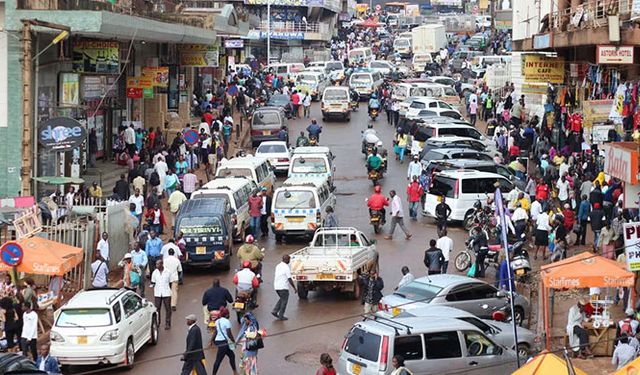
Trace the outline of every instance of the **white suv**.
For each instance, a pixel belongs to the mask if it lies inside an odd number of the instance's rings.
[[[69,302],[54,313],[54,323],[50,332],[51,348],[51,355],[57,358],[61,365],[125,364],[131,368],[134,363],[135,353],[148,342],[155,346],[158,340],[157,312],[155,306],[129,289],[96,289],[78,292]]]
[[[449,112],[455,113],[459,116],[458,119],[462,117],[458,110],[449,104],[436,98],[430,97],[411,97],[401,103],[399,113],[401,117],[412,118],[416,118],[419,112],[426,109],[437,110],[445,110]]]

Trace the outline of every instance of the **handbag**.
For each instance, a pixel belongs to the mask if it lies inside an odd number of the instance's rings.
[[[129,274],[131,287],[135,287],[139,285],[141,280],[140,274],[136,271],[132,270],[128,272],[130,273]]]
[[[247,340],[246,345],[246,350],[251,351],[256,351],[256,350],[264,348],[264,345],[262,337],[258,336],[257,337],[253,339]]]
[[[474,262],[471,266],[468,272],[467,273],[467,277],[471,277],[471,278],[475,277],[477,269],[476,263]]]

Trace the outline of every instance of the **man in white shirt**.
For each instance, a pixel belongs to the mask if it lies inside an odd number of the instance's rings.
[[[557,181],[556,186],[558,189],[558,198],[562,203],[566,202],[569,198],[569,194],[570,184],[565,175],[561,175],[562,177]]]
[[[514,225],[516,237],[519,238],[525,230],[527,225],[528,219],[528,215],[526,211],[522,208],[522,204],[520,202],[516,202],[516,208],[512,214],[511,219]]]
[[[141,194],[140,190],[136,188],[134,195],[129,196],[129,203],[131,203],[135,204],[136,208],[135,209],[135,215],[139,220],[142,213],[144,205],[144,198]]]
[[[163,251],[163,258],[164,268],[166,272],[170,272],[173,276],[172,275],[171,288],[171,307],[172,311],[176,311],[177,306],[178,294],[178,288],[180,277],[181,272],[182,274],[182,268],[181,263],[177,255],[181,251],[173,242],[172,238],[169,243],[165,246],[172,244],[175,246],[175,250],[173,247],[167,249],[166,257]]]
[[[108,233],[103,231],[101,240],[98,243],[96,247],[102,259],[103,259],[108,262],[109,258],[110,252],[108,240]]]
[[[135,132],[134,125],[132,124],[127,128],[125,129],[124,134],[124,141],[125,143],[130,157],[133,157],[135,153],[136,149],[135,142]]]
[[[21,335],[20,346],[24,356],[30,351],[34,361],[37,359],[38,317],[37,313],[33,309],[30,302],[23,305],[23,325]]]
[[[448,266],[450,255],[453,250],[454,245],[453,244],[453,240],[447,236],[447,231],[448,230],[444,229],[440,232],[440,236],[436,243],[436,247],[440,249],[442,252],[444,259],[442,266],[442,272],[443,274],[447,273]]]
[[[396,225],[399,225],[405,235],[405,237],[408,241],[412,236],[412,235],[406,228],[403,221],[403,210],[402,201],[399,196],[398,197],[394,189],[389,192],[391,199],[391,226],[390,230],[389,235],[385,236],[385,239],[390,240],[392,239],[395,229]]]
[[[537,259],[538,254],[541,250],[543,256],[546,260],[546,250],[548,246],[548,236],[551,229],[549,222],[549,216],[547,212],[543,210],[538,216],[536,220],[536,227],[535,242],[536,248],[534,256],[534,260]]]
[[[231,124],[233,127],[234,122],[233,117],[230,115],[228,115],[224,117],[223,122],[223,123],[227,123],[227,122]]]
[[[611,363],[615,366],[617,366],[616,370],[619,370],[632,361],[637,357],[637,353],[634,347],[629,344],[629,338],[626,334],[622,334],[619,339],[618,345],[616,345],[612,358]]]
[[[172,256],[172,255],[177,258],[181,257],[183,255],[182,252],[179,247],[175,242],[174,238],[170,238],[167,243],[162,246],[161,251],[161,255],[164,262],[165,260],[165,270],[167,267],[166,261],[167,257]],[[173,250],[175,252],[172,254],[170,254],[169,250]]]
[[[542,212],[542,208],[541,204],[538,200],[534,200],[531,204],[530,209],[531,220],[536,223],[539,214]]]
[[[292,279],[289,265],[290,259],[289,255],[285,254],[282,258],[282,262],[277,265],[275,269],[274,288],[279,297],[278,301],[271,313],[275,317],[280,320],[289,320],[284,315],[288,301],[289,295],[289,285],[293,288],[294,292],[298,293],[297,289]]]
[[[109,270],[108,263],[104,260],[100,254],[98,254],[95,261],[91,264],[92,274],[92,288],[106,288],[108,285],[108,276]]]
[[[164,264],[162,260],[158,260],[156,263],[156,267],[151,277],[151,286],[154,290],[155,304],[158,314],[157,318],[158,324],[161,320],[161,308],[164,304],[165,316],[165,330],[171,329],[171,319],[172,309],[170,308],[171,290],[171,283],[178,280],[177,276],[164,269]]]
[[[408,266],[403,266],[401,270],[403,275],[403,276],[398,285],[394,290],[397,290],[401,288],[407,284],[415,280],[415,276],[411,274],[409,269]]]

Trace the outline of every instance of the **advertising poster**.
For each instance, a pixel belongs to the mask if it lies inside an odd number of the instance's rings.
[[[151,80],[153,87],[167,88],[169,83],[169,67],[142,67],[142,73],[143,77]]]
[[[180,65],[194,67],[219,67],[219,51],[217,46],[210,45],[190,44],[180,46]],[[242,48],[240,47],[232,47],[235,48]]]
[[[565,63],[564,59],[556,57],[549,57],[541,55],[525,55],[523,63],[523,73],[526,83],[555,83],[559,84],[564,83],[565,69],[564,70]]]
[[[88,73],[97,73],[118,74],[120,66],[119,61],[119,43],[115,41],[87,40],[78,40],[73,43],[73,69],[75,72]]]
[[[625,223],[623,227],[624,241],[625,250],[627,265],[627,270],[634,272],[636,271],[640,271],[640,222],[633,222],[631,223]]]
[[[117,95],[118,85],[116,81],[116,76],[98,75],[99,76],[90,75],[92,76],[86,75],[81,77],[82,85],[81,84],[82,92],[82,96],[84,100],[99,99],[103,97],[114,97]]]
[[[59,91],[60,105],[63,107],[78,106],[80,102],[79,98],[80,88],[80,78],[79,74],[73,73],[60,73],[60,82]]]

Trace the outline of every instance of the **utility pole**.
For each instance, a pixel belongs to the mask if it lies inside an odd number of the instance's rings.
[[[267,70],[268,72],[271,62],[271,9],[271,0],[267,0]]]
[[[22,96],[23,103],[22,108],[23,113],[22,130],[22,165],[20,170],[21,178],[21,195],[26,196],[31,195],[32,165],[32,126],[36,127],[33,121],[34,107],[32,103],[32,73],[33,69],[32,54],[32,26],[42,27],[64,31],[68,33],[71,31],[70,27],[37,20],[21,19],[23,25],[22,32],[23,55],[22,78],[23,91]],[[54,44],[61,40],[57,38],[55,38]]]

